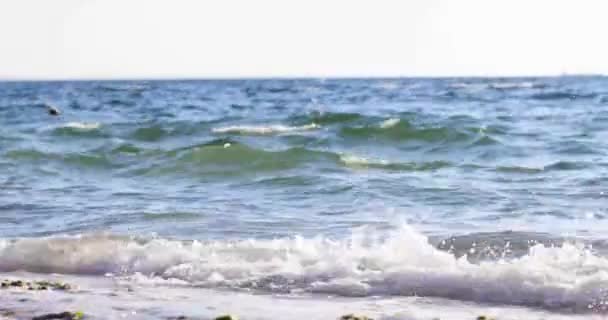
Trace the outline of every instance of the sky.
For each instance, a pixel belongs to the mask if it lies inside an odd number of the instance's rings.
[[[0,79],[64,79],[306,77],[486,76],[548,75],[569,74],[608,74],[608,44],[606,40],[608,1],[604,0],[302,0],[50,0],[0,0]]]

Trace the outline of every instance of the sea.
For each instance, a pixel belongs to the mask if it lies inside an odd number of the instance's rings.
[[[377,320],[472,319],[482,315],[499,319],[603,319],[608,316],[608,78],[595,75],[527,78],[279,79],[139,81],[0,82],[0,279],[58,280],[72,284],[73,290],[28,291],[17,288],[0,288],[0,307],[6,318],[25,319],[42,313],[78,310],[88,319],[207,319],[227,313],[243,319],[336,319],[345,314],[361,314]],[[50,106],[61,111],[57,117],[48,113]]]

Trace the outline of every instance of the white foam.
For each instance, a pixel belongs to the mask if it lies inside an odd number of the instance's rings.
[[[398,82],[394,82],[384,81],[386,82],[381,82],[377,84],[376,83],[376,87],[387,90],[393,90],[399,88],[400,84]]]
[[[494,82],[489,85],[491,88],[496,89],[501,89],[505,90],[512,89],[526,89],[533,88],[537,86],[535,83],[531,82]]]
[[[388,161],[384,160],[376,159],[372,159],[358,156],[350,154],[340,155],[340,161],[344,163],[345,165],[355,167],[381,166],[391,165]]]
[[[357,229],[346,239],[337,240],[319,236],[314,238],[297,237],[271,240],[256,240],[204,242],[185,242],[157,239],[144,241],[103,235],[7,240],[0,241],[0,271],[25,270],[34,272],[84,274],[132,274],[137,272],[182,280],[188,283],[208,287],[229,287],[257,289],[278,293],[310,292],[349,297],[366,296],[418,296],[539,307],[549,309],[568,308],[583,312],[605,300],[604,290],[608,285],[608,259],[596,255],[584,248],[568,244],[561,247],[534,246],[529,254],[515,260],[486,262],[474,264],[437,249],[428,243],[427,238],[404,225],[389,234],[380,233],[368,228]]]
[[[398,124],[399,124],[401,120],[398,118],[392,118],[382,122],[380,125],[381,128],[385,129],[393,127]]]
[[[453,83],[448,85],[449,88],[454,89],[460,89],[469,91],[473,92],[480,91],[486,89],[486,85],[483,83],[467,83],[459,82],[457,83]]]
[[[80,122],[69,122],[62,126],[68,128],[76,129],[86,131],[95,130],[100,128],[102,124],[95,122],[90,123]]]
[[[461,89],[473,92],[478,91],[484,90],[489,88],[492,89],[504,90],[519,89],[528,89],[532,88],[541,87],[541,85],[539,84],[527,81],[522,82],[498,82],[486,83],[482,82],[470,83],[463,83],[461,82],[449,84],[448,87],[452,89]]]
[[[312,122],[311,124],[300,126],[271,125],[259,126],[250,125],[234,126],[215,128],[211,129],[213,133],[235,133],[242,134],[265,135],[294,132],[314,130],[320,127],[320,126]]]
[[[300,297],[292,295],[274,295],[254,294],[244,291],[215,290],[189,286],[174,281],[138,275],[128,278],[85,277],[61,275],[46,275],[45,280],[68,282],[78,290],[68,292],[56,291],[30,291],[16,290],[12,295],[9,290],[0,290],[0,299],[3,309],[16,311],[16,319],[30,319],[35,315],[72,310],[82,310],[87,318],[103,319],[162,320],[170,318],[174,319],[182,315],[190,319],[212,319],[222,314],[232,314],[245,319],[273,320],[278,319],[306,320],[315,319],[339,319],[342,315],[355,313],[382,320],[419,320],[438,319],[471,320],[480,315],[484,315],[499,319],[568,320],[601,320],[603,316],[562,314],[516,307],[479,305],[454,301],[416,297],[335,298],[317,295]],[[40,275],[22,273],[0,274],[1,279],[41,279]]]

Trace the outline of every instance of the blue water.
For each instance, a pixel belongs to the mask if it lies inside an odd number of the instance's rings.
[[[441,239],[463,240],[455,255],[465,254],[480,241],[496,241],[502,252],[506,243],[522,243],[516,256],[527,255],[529,241],[558,241],[573,238],[602,247],[608,225],[608,77],[559,77],[555,78],[460,78],[446,79],[153,81],[0,83],[0,237],[8,241],[0,251],[0,271],[58,272],[96,275],[115,271],[153,273],[215,287],[194,270],[186,274],[171,269],[174,264],[194,261],[183,256],[160,265],[131,258],[122,263],[109,251],[92,261],[61,260],[55,264],[29,260],[26,253],[53,255],[53,242],[66,236],[80,246],[142,237],[134,243],[168,242],[171,246],[196,240],[221,244],[260,241],[265,251],[272,241],[286,241],[285,248],[301,248],[289,241],[304,241],[318,250],[335,241],[353,244],[360,228],[370,229],[381,240],[363,243],[365,248],[398,248],[399,229],[406,224],[414,233],[441,247]],[[221,283],[223,287],[285,292],[295,288],[314,293],[310,278],[318,275],[304,272],[293,282],[286,281],[282,272],[263,273]],[[418,294],[467,301],[488,301],[471,295],[414,289],[406,283],[399,289],[370,288],[369,295],[409,296],[417,290]],[[521,302],[499,294],[489,302],[537,307],[553,310],[555,306],[540,299]],[[598,295],[580,296],[584,290],[571,293],[561,307],[577,310]],[[332,253],[316,256],[317,261],[340,260]],[[604,284],[603,261],[593,281]],[[49,105],[60,109],[61,115],[53,118],[47,111]],[[348,289],[326,290],[331,293],[349,297]],[[253,277],[275,286],[245,283]],[[205,253],[195,250],[197,264],[206,259]],[[20,246],[18,241],[34,241],[38,247]],[[580,271],[563,271],[575,281]],[[599,251],[590,251],[594,258],[605,259]],[[231,262],[240,255],[232,252],[226,259]],[[388,272],[381,262],[373,267]],[[335,276],[329,271],[321,279]],[[221,273],[221,267],[210,268]]]
[[[542,78],[538,79],[334,80],[119,82],[0,83],[0,203],[2,207],[0,233],[6,236],[34,236],[107,230],[120,233],[154,233],[188,239],[235,237],[272,237],[299,234],[338,234],[361,224],[385,224],[388,217],[403,218],[425,230],[443,233],[504,230],[521,226],[546,231],[572,232],[599,235],[605,230],[600,223],[607,216],[605,187],[608,177],[608,81],[603,78]],[[55,119],[46,113],[44,105],[58,107],[64,113]]]

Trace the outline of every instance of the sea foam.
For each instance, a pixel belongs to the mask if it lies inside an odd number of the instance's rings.
[[[101,124],[97,122],[88,123],[84,122],[69,122],[63,125],[64,128],[69,128],[81,130],[86,131],[99,129],[101,126]]]
[[[385,166],[390,165],[390,162],[380,159],[372,159],[364,157],[354,155],[350,154],[344,154],[340,156],[340,161],[346,165],[346,166],[357,167],[380,166]]]
[[[212,129],[212,133],[218,133],[222,134],[226,133],[241,134],[245,135],[249,134],[252,135],[267,135],[285,133],[303,131],[313,130],[319,128],[320,126],[312,122],[311,124],[299,126],[271,125],[262,125],[258,126],[250,125],[245,125],[222,127]]]
[[[384,121],[380,124],[380,128],[382,128],[384,129],[393,127],[398,124],[399,124],[401,120],[398,118],[391,118],[389,119]]]
[[[250,240],[206,242],[159,239],[140,239],[102,235],[88,235],[45,238],[6,240],[0,241],[0,271],[26,270],[31,272],[102,275],[109,273],[117,275],[129,275],[137,273],[169,279],[178,279],[193,285],[211,288],[251,289],[275,293],[319,293],[348,297],[389,296],[417,296],[514,305],[583,312],[600,308],[606,297],[605,289],[608,285],[608,260],[583,247],[567,243],[559,247],[532,246],[528,254],[519,258],[471,263],[464,256],[458,259],[448,252],[438,250],[428,242],[427,238],[405,224],[387,234],[366,227],[355,230],[346,239],[335,239],[319,236],[312,238],[297,237],[268,240]]]

